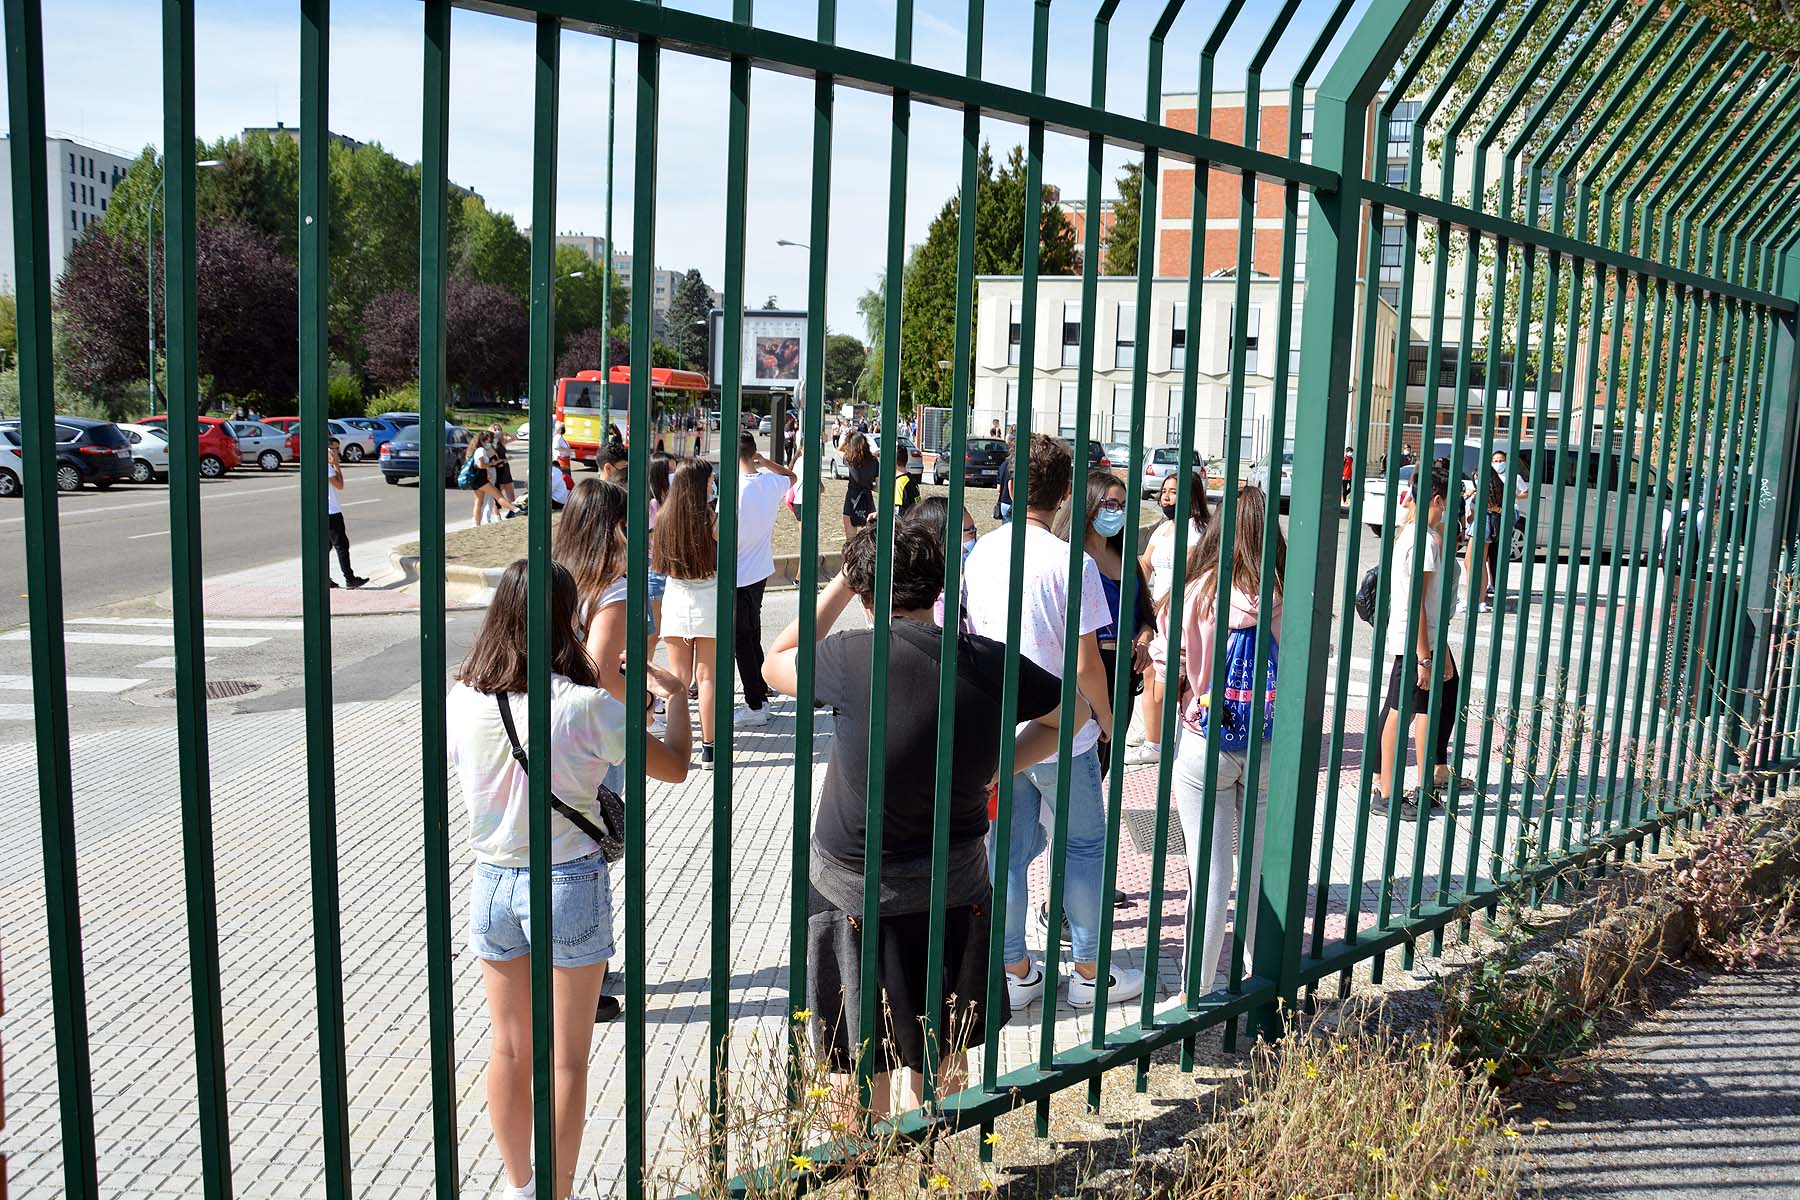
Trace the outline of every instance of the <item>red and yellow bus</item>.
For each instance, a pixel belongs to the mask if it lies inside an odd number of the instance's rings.
[[[617,403],[610,403],[602,371],[588,370],[556,381],[556,416],[564,425],[564,435],[577,461],[592,463],[605,441],[608,422],[617,424],[622,432],[629,434],[628,386],[631,378],[629,366],[619,365],[610,369],[611,392]],[[699,405],[699,396],[707,390],[707,378],[696,372],[665,368],[652,368],[650,375],[652,420],[659,407],[671,406],[686,410]]]

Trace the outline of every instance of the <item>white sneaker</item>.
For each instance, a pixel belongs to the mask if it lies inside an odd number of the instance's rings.
[[[1160,761],[1162,752],[1160,744],[1146,741],[1139,745],[1128,748],[1124,758],[1125,766],[1136,766],[1156,764]]]
[[[769,724],[771,718],[767,706],[760,708],[753,708],[746,705],[739,705],[734,710],[734,726],[764,726]]]
[[[1011,1008],[1016,1012],[1040,1000],[1045,993],[1046,981],[1041,965],[1033,961],[1027,976],[1021,977],[1004,968]]]
[[[1113,967],[1110,972],[1108,995],[1109,1003],[1119,1003],[1141,996],[1143,985],[1143,975],[1141,971],[1129,968]],[[1094,1006],[1096,987],[1093,981],[1083,978],[1078,971],[1070,970],[1067,992],[1070,1005],[1077,1008],[1090,1008]]]
[[[535,1177],[525,1187],[508,1187],[507,1192],[507,1200],[536,1200]]]
[[[656,736],[661,736],[667,732],[667,722],[665,716],[661,714],[654,714],[648,727],[649,734]]]

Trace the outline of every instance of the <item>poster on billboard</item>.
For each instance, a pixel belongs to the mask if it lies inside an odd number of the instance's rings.
[[[746,310],[743,320],[742,387],[753,389],[794,388],[805,373],[803,360],[806,325],[806,313],[789,310]],[[722,312],[714,311],[711,315],[714,380],[723,380]]]

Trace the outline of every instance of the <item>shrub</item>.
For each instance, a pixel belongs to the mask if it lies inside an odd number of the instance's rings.
[[[417,380],[399,387],[384,391],[378,394],[370,405],[370,410],[376,412],[410,412],[415,413],[420,411],[420,387]]]
[[[1754,967],[1760,958],[1780,949],[1800,898],[1800,881],[1791,880],[1773,896],[1762,894],[1755,883],[1769,859],[1765,851],[1752,843],[1753,824],[1749,817],[1736,815],[1721,818],[1697,833],[1687,851],[1690,860],[1674,873],[1672,896],[1692,913],[1695,935],[1691,952],[1705,963],[1724,971]]]
[[[352,375],[333,372],[328,381],[328,406],[329,416],[334,419],[365,416],[367,412],[367,405],[360,382]]]

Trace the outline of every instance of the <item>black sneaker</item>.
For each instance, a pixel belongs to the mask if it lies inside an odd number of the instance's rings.
[[[1047,938],[1049,921],[1048,917],[1047,904],[1039,906],[1036,915],[1036,920],[1039,928]],[[1072,944],[1071,928],[1065,911],[1061,922],[1060,941],[1064,946]]]
[[[353,589],[358,589],[366,585],[369,581],[367,577],[350,576],[347,581],[348,588]]]
[[[329,588],[334,589],[338,589],[340,585],[333,579],[328,576],[327,581]]]
[[[607,1023],[617,1019],[621,1015],[622,1009],[621,1001],[615,996],[603,994],[598,999],[595,1018],[595,1024]]]
[[[701,742],[700,767],[705,770],[712,770],[714,766],[714,744],[709,742]]]

